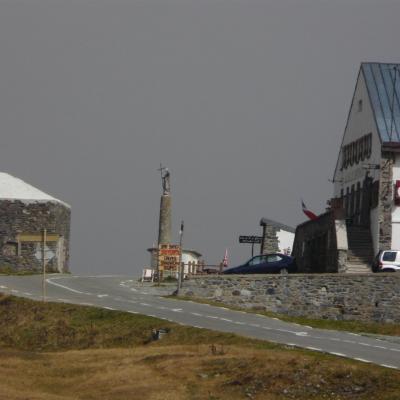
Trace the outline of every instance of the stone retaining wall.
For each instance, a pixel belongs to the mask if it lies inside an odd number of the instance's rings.
[[[182,295],[218,300],[229,305],[264,310],[294,316],[340,320],[353,320],[383,322],[400,322],[400,273],[351,275],[333,274],[319,274],[228,276],[224,275],[192,278],[183,284]]]

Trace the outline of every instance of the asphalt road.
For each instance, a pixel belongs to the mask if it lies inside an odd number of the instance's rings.
[[[274,318],[269,318],[261,315],[231,310],[221,307],[216,307],[204,304],[163,298],[161,295],[169,293],[171,289],[161,288],[161,291],[149,285],[142,286],[130,277],[118,276],[104,276],[82,277],[67,275],[58,275],[47,278],[47,301],[53,301],[95,306],[113,310],[119,310],[147,315],[175,322],[180,324],[226,332],[230,332],[245,336],[328,353],[390,368],[400,369],[400,341],[388,338],[383,340],[346,332],[318,329],[292,323],[287,323]],[[8,293],[37,300],[42,299],[41,292],[41,276],[0,276],[0,292]]]

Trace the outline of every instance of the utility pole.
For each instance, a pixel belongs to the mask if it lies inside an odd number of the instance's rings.
[[[183,277],[184,273],[184,267],[182,264],[182,251],[183,253],[182,245],[183,241],[184,225],[184,221],[181,221],[181,225],[179,233],[180,237],[180,243],[179,241],[180,251],[178,269],[178,278],[177,291],[177,295],[179,295],[179,292],[182,286]]]
[[[46,301],[46,248],[47,234],[47,230],[45,229],[43,229],[43,233],[42,252],[42,264],[43,262],[42,271],[43,272],[42,279],[42,293],[43,301]]]

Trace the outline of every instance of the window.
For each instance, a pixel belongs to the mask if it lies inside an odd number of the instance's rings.
[[[262,258],[261,256],[257,256],[255,257],[249,261],[249,265],[257,265],[261,263],[262,263]]]
[[[281,260],[283,260],[281,259],[283,258],[278,255],[271,255],[267,256],[267,262],[270,263],[277,262]]]
[[[359,101],[358,99],[358,112],[362,112],[363,104],[363,102],[361,98]]]
[[[393,252],[388,251],[384,252],[382,259],[383,261],[387,261],[392,262],[396,260],[396,254],[398,253],[394,252]]]

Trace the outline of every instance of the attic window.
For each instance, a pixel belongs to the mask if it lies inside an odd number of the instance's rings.
[[[358,102],[358,112],[362,112],[363,104],[363,102],[361,98]]]

